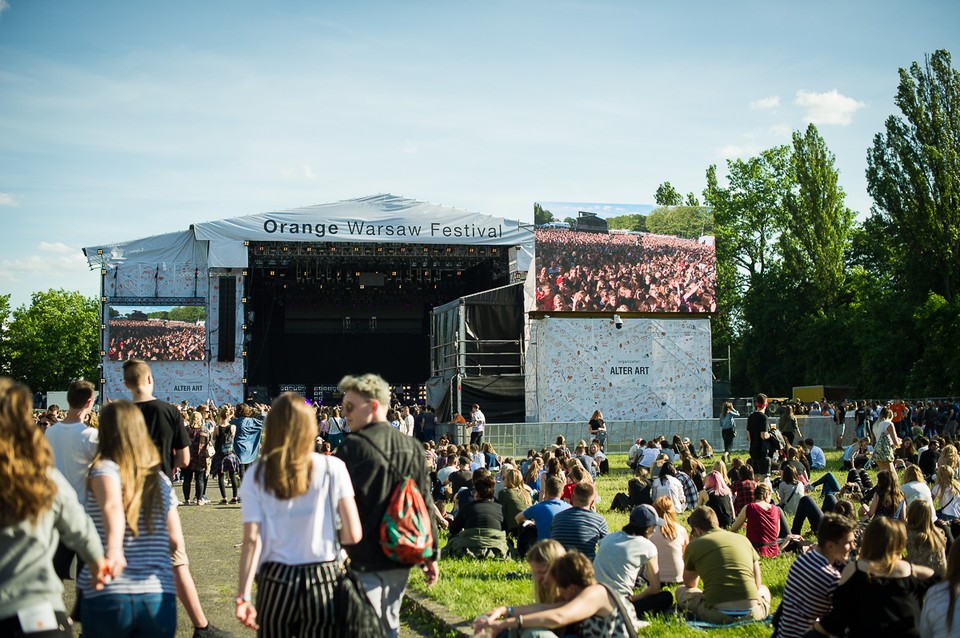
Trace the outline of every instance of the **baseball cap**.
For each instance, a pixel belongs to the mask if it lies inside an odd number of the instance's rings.
[[[633,509],[630,515],[630,526],[639,530],[643,530],[649,527],[654,526],[664,527],[665,523],[664,519],[658,516],[657,511],[650,505],[645,504],[637,506]]]

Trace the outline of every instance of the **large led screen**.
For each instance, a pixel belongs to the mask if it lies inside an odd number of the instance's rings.
[[[121,361],[134,358],[150,361],[204,361],[206,339],[205,326],[206,312],[204,306],[111,306],[109,310],[107,356],[108,360]]]
[[[569,312],[711,313],[716,311],[716,262],[711,211],[701,207],[664,207],[587,203],[542,202],[535,205],[535,239],[536,309],[548,312]]]

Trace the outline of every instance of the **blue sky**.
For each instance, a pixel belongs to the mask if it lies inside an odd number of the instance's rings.
[[[703,190],[705,168],[768,148],[789,141],[790,132],[814,121],[837,158],[849,206],[865,214],[871,205],[864,179],[866,149],[893,109],[898,69],[941,47],[960,57],[960,3],[945,1],[674,2],[608,1],[369,2],[213,0],[155,3],[113,1],[0,0],[0,211],[5,245],[0,260],[0,293],[11,294],[14,307],[26,303],[32,291],[63,287],[98,295],[98,276],[87,269],[80,247],[186,229],[192,223],[387,192],[509,218],[532,219],[533,201],[651,203],[658,183],[668,179],[682,193]]]

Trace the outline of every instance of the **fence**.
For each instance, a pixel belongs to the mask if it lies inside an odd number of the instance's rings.
[[[606,422],[607,432],[606,450],[608,454],[626,454],[637,438],[646,440],[663,434],[669,441],[674,434],[690,438],[694,444],[705,438],[715,450],[723,450],[719,419],[702,419],[698,420],[658,420]],[[491,443],[500,456],[525,456],[529,449],[540,450],[548,445],[555,443],[557,436],[564,436],[569,448],[580,439],[591,440],[586,422],[567,422],[563,423],[531,423],[485,424],[484,441]],[[833,448],[839,429],[830,417],[802,417],[797,418],[803,438],[812,438],[819,447],[826,449]],[[436,424],[437,437],[447,432],[455,442],[468,442],[470,428],[449,424]],[[733,446],[735,450],[745,450],[749,447],[746,431],[746,415],[736,419],[736,435]],[[843,443],[848,443],[854,434],[852,425],[847,424]]]

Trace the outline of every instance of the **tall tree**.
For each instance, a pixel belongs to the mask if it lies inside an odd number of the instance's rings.
[[[902,272],[907,279],[905,288],[914,300],[923,300],[928,290],[941,295],[948,301],[955,299],[960,272],[960,72],[953,68],[950,53],[944,49],[925,57],[924,65],[914,62],[909,69],[899,69],[900,82],[895,102],[902,116],[890,115],[885,124],[885,131],[877,134],[869,151],[867,173],[868,191],[876,202],[873,212],[885,223],[886,231],[899,247],[904,258],[910,256],[910,265]]]
[[[11,373],[9,370],[10,366],[11,354],[9,346],[9,336],[10,302],[10,294],[6,295],[0,295],[0,375],[7,376]]]
[[[835,166],[835,159],[814,125],[810,124],[804,133],[793,132],[792,168],[797,187],[785,194],[784,234],[780,238],[780,247],[785,269],[795,282],[809,282],[814,293],[812,307],[822,309],[830,305],[838,298],[845,280],[845,254],[849,246],[854,216],[853,212],[844,205],[845,193],[838,183],[839,174]]]
[[[691,207],[699,207],[701,204],[699,199],[694,192],[689,192],[686,197],[685,205]]]
[[[656,208],[647,216],[646,223],[648,230],[653,233],[672,235],[688,238],[696,238],[713,231],[713,216],[711,210],[705,207],[672,206]]]
[[[554,221],[553,215],[549,210],[542,208],[539,203],[534,203],[534,223],[536,227]]]
[[[659,206],[678,206],[682,204],[683,200],[681,194],[671,185],[669,181],[665,181],[658,186],[655,195],[655,203]]]
[[[89,298],[76,291],[52,290],[33,293],[30,306],[23,306],[13,311],[9,329],[10,375],[27,384],[35,391],[65,390],[71,381],[82,376],[98,384],[99,343],[100,331],[99,304],[95,298]]]

